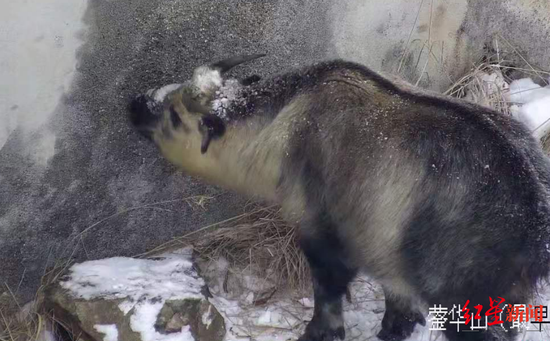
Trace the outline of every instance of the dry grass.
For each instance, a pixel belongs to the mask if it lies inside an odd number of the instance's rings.
[[[69,261],[55,263],[53,267],[45,272],[41,280],[41,285],[37,291],[35,299],[23,306],[19,303],[15,295],[6,284],[7,294],[2,295],[4,299],[0,302],[0,341],[47,341],[49,332],[52,335],[57,335],[57,331],[62,329],[67,330],[61,321],[60,321],[51,313],[45,310],[42,305],[43,291],[50,284],[56,282],[70,264]],[[70,340],[66,336],[63,340]],[[66,333],[68,337],[70,333]]]
[[[508,92],[507,87],[503,86],[502,82],[509,84],[516,79],[528,77],[548,85],[548,80],[549,72],[536,68],[531,64],[527,60],[514,46],[501,36],[497,36],[493,41],[493,45],[487,48],[486,53],[479,62],[472,66],[469,72],[452,84],[452,85],[444,94],[454,97],[461,98],[466,98],[480,104],[488,106],[506,114],[510,113],[510,106],[515,103],[511,103],[506,99]],[[495,83],[486,79],[482,79],[482,76],[491,75],[492,73],[497,75]],[[501,49],[502,44],[501,40],[508,49]]]
[[[0,310],[0,341],[17,341],[40,340],[41,336],[45,329],[49,328],[48,326],[48,320],[43,317],[43,315],[34,312],[31,317],[21,318],[8,315]]]
[[[251,203],[245,206],[244,213],[228,219],[202,228],[164,244],[147,253],[137,256],[144,257],[191,245],[200,257],[208,261],[215,261],[222,257],[229,261],[229,271],[236,273],[248,273],[274,282],[277,288],[304,291],[308,290],[310,285],[309,268],[306,260],[297,245],[296,226],[289,224],[281,217],[279,206],[266,206],[256,203]]]
[[[412,39],[421,13],[426,7],[427,0],[422,0],[419,5],[415,20],[410,31],[397,68],[394,72],[418,87],[424,78],[429,80],[430,76],[427,71],[429,65],[434,66],[429,69],[438,71],[437,77],[446,77],[452,85],[444,94],[454,97],[461,98],[492,108],[506,115],[512,115],[511,105],[515,104],[508,101],[509,93],[508,85],[513,81],[520,78],[531,78],[536,82],[542,85],[548,85],[550,72],[541,69],[530,63],[520,50],[500,34],[496,34],[492,39],[491,46],[486,46],[482,60],[474,64],[464,76],[457,80],[451,77],[445,57],[445,41],[434,40],[432,32],[434,1],[432,0],[429,8],[428,39]],[[544,149],[550,155],[550,139],[547,135],[540,139]],[[406,63],[408,59],[413,59],[411,64]]]
[[[290,225],[282,219],[278,208],[274,207],[254,208],[241,218],[232,222],[227,226],[210,231],[201,236],[189,237],[189,242],[199,254],[206,259],[213,260],[223,257],[228,260],[233,271],[250,272],[257,276],[270,279],[275,282],[277,288],[282,288],[303,291],[308,289],[310,280],[309,273],[309,268],[305,258],[297,245],[296,226]]]
[[[480,62],[473,66],[471,70],[464,76],[454,83],[444,94],[454,97],[466,99],[474,102],[494,109],[506,115],[511,115],[511,108],[515,103],[509,102],[510,91],[508,85],[517,79],[524,78],[531,78],[535,81],[547,86],[550,73],[535,67],[508,41],[499,35],[493,40],[493,46],[489,48],[487,53]],[[541,138],[541,143],[545,151],[550,154],[550,134]]]
[[[468,99],[474,102],[497,110],[508,115],[510,114],[510,105],[506,99],[507,88],[504,82],[505,78],[502,73],[500,64],[496,64],[489,62],[480,62],[471,72],[464,76],[451,87],[444,94],[454,97]],[[488,80],[485,76],[494,74],[497,77],[492,81]]]

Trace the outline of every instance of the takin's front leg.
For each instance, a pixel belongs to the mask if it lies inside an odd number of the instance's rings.
[[[297,341],[332,341],[338,338],[342,340],[345,338],[345,333],[342,309],[342,300],[349,284],[356,275],[357,270],[349,267],[346,261],[345,250],[334,232],[336,228],[326,215],[318,215],[314,220],[301,226],[301,236],[300,245],[308,261],[312,275],[314,294],[314,314],[312,319],[308,324],[304,334]]]
[[[412,305],[409,299],[404,299],[394,296],[391,291],[384,287],[385,305],[386,308],[382,322],[382,329],[377,335],[378,338],[384,341],[401,341],[406,339],[411,336],[417,323],[425,326],[426,322],[424,316],[416,309]]]

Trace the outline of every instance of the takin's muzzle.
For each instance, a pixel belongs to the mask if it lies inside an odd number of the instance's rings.
[[[146,95],[140,94],[130,101],[128,105],[128,110],[130,114],[130,122],[139,133],[148,139],[152,139],[152,135],[155,128],[158,125],[162,118],[162,110],[155,110],[155,104],[152,98]]]

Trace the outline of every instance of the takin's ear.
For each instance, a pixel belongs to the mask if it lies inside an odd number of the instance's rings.
[[[211,141],[212,140],[220,137],[224,134],[226,129],[225,124],[221,118],[215,115],[211,114],[203,114],[199,123],[199,130],[202,136],[201,147],[201,153],[204,154],[207,150]]]
[[[246,86],[259,82],[261,79],[261,77],[259,75],[255,74],[245,78],[240,81],[241,85]]]

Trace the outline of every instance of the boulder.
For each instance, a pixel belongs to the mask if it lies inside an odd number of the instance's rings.
[[[154,258],[142,259],[119,257],[84,262],[71,267],[68,274],[58,282],[51,285],[44,290],[43,304],[45,308],[64,324],[76,337],[86,341],[153,341],[169,340],[188,341],[222,341],[225,335],[225,321],[218,311],[209,301],[209,295],[204,280],[198,275],[189,248],[175,252],[164,254]]]

